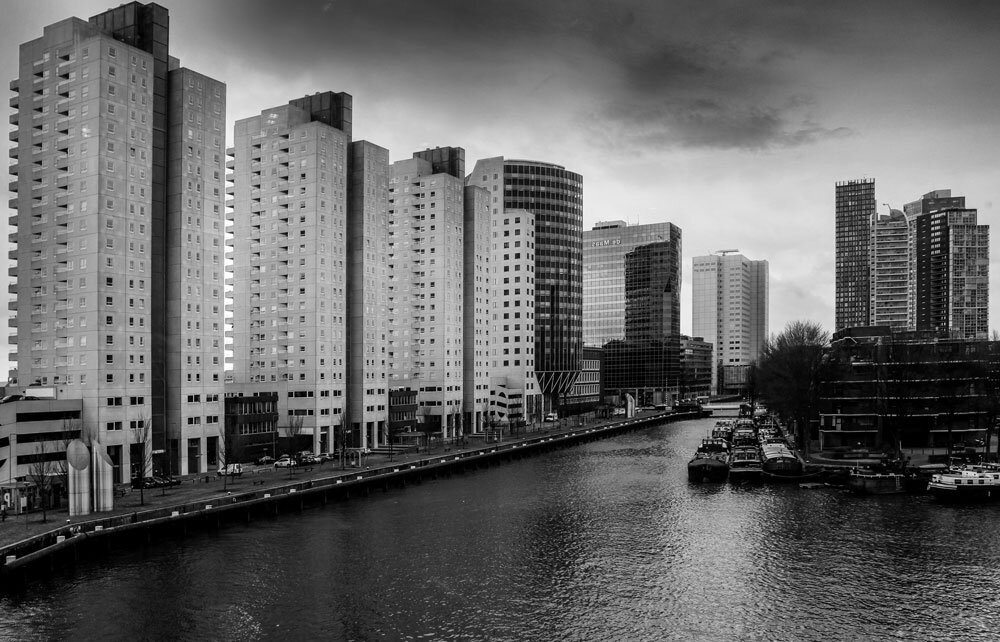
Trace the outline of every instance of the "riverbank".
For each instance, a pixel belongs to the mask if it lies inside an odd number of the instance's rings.
[[[189,527],[220,523],[235,516],[250,521],[256,512],[278,513],[290,506],[299,511],[306,506],[368,493],[374,488],[383,489],[497,463],[558,447],[562,447],[660,423],[697,417],[696,413],[683,414],[643,413],[631,419],[594,421],[570,427],[554,425],[550,430],[532,433],[515,440],[395,456],[390,463],[386,457],[371,457],[363,468],[338,469],[331,463],[302,468],[284,469],[252,467],[240,478],[224,480],[211,474],[188,477],[180,486],[164,490],[133,491],[124,497],[116,498],[115,511],[69,520],[65,511],[49,511],[47,522],[9,518],[0,528],[0,575],[24,575],[44,561],[49,568],[74,561],[82,547],[93,547],[99,540],[108,551],[112,539],[140,534],[147,538],[162,533],[183,535]]]

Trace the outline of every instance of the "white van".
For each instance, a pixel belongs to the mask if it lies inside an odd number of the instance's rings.
[[[242,475],[243,471],[242,464],[238,463],[233,463],[226,466],[217,470],[217,476],[225,476],[223,475],[233,476],[237,477]]]

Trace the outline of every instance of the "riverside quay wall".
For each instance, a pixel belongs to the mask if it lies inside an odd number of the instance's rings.
[[[707,416],[708,412],[664,413],[627,419],[603,425],[587,426],[465,450],[457,450],[417,460],[386,465],[376,468],[356,469],[320,478],[271,485],[254,491],[211,496],[201,500],[73,523],[0,548],[0,590],[19,587],[37,577],[47,576],[63,567],[70,566],[83,556],[113,554],[116,549],[156,538],[185,537],[189,531],[219,527],[229,521],[251,522],[255,516],[275,516],[350,498],[367,496],[373,490],[387,491],[391,488],[466,472],[654,425]]]

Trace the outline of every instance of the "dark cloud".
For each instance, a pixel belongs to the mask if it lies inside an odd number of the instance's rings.
[[[652,150],[672,147],[757,150],[792,147],[809,144],[828,138],[850,136],[853,132],[847,127],[827,128],[807,120],[794,121],[792,111],[751,104],[747,105],[725,104],[710,98],[692,97],[685,99],[666,99],[661,102],[644,101],[627,103],[619,102],[609,103],[601,114],[601,126],[608,129],[608,143],[624,150]]]
[[[791,87],[794,80],[782,67],[795,57],[780,41],[766,42],[759,49],[752,37],[718,27],[738,12],[719,6],[708,10],[695,3],[667,6],[649,3],[575,2],[532,2],[516,0],[503,3],[434,2],[422,3],[369,2],[359,5],[293,3],[290,8],[269,2],[250,4],[258,9],[246,12],[230,28],[241,32],[263,21],[274,35],[269,46],[279,48],[285,65],[325,55],[335,70],[340,59],[373,67],[373,82],[412,84],[422,98],[435,91],[468,91],[470,95],[491,94],[490,106],[496,115],[521,109],[521,104],[537,98],[537,90],[556,74],[573,76],[574,95],[583,98],[567,105],[570,117],[595,117],[591,125],[612,131],[619,144],[642,148],[689,147],[760,149],[806,145],[846,129],[815,123]],[[522,74],[533,68],[551,68],[545,79],[519,87],[511,76],[520,66]],[[790,32],[810,32],[792,15],[777,20]],[[420,65],[420,78],[406,78],[411,65]],[[458,86],[448,81],[460,72],[467,86]]]

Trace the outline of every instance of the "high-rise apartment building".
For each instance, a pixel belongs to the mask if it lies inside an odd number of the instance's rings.
[[[871,279],[870,292],[870,325],[882,325],[905,330],[908,326],[910,287],[910,228],[906,214],[899,210],[891,210],[889,215],[878,215],[873,221],[869,246],[870,255],[869,270]]]
[[[625,338],[626,281],[625,276],[625,258],[627,254],[642,245],[675,240],[680,244],[681,230],[675,225],[668,222],[628,226],[625,221],[597,222],[593,229],[583,232],[583,343],[589,346],[603,346],[607,341]],[[676,276],[679,284],[680,272],[678,263]],[[679,291],[675,295],[679,303]]]
[[[835,187],[835,269],[836,273],[835,330],[851,327],[870,325],[870,263],[869,248],[872,222],[876,214],[875,179],[858,179],[838,182]],[[701,333],[695,328],[695,334]]]
[[[153,469],[178,473],[203,472],[216,459],[223,423],[224,151],[225,85],[180,66],[168,53],[169,15],[161,5],[132,2],[85,20],[70,18],[46,27],[41,37],[20,46],[19,77],[12,82],[15,132],[14,224],[16,313],[10,324],[16,328],[19,383],[51,386],[59,397],[83,399],[81,420],[109,450],[116,482],[126,481],[129,473],[151,475],[146,462],[152,452]]]
[[[917,223],[918,219],[924,215],[935,211],[947,209],[965,209],[965,196],[952,196],[951,189],[936,190],[923,194],[920,199],[904,204],[903,210],[907,220],[909,234],[908,241],[909,270],[908,279],[908,303],[907,329],[914,330],[918,328],[918,296],[917,291],[918,281],[926,284],[926,276],[922,279],[918,278]],[[920,327],[926,330],[930,327],[926,319],[928,312],[925,308],[921,315],[925,318]]]
[[[540,419],[542,411],[541,394],[534,373],[534,322],[531,312],[534,306],[535,236],[535,216],[530,210],[515,209],[492,215],[490,268],[491,276],[490,341],[491,409],[496,420],[514,430],[534,419]]]
[[[463,428],[464,432],[481,432],[490,406],[491,356],[491,307],[493,300],[491,264],[491,219],[488,193],[482,188],[467,185],[464,189],[463,255]],[[464,183],[464,165],[458,172]]]
[[[758,357],[768,332],[768,262],[764,259],[755,261],[729,251],[723,251],[716,254],[693,257],[692,332],[714,346],[712,381],[712,391],[739,392],[745,381],[746,369]]]
[[[952,191],[948,189],[946,190],[935,190],[924,194],[920,199],[904,204],[903,211],[910,219],[915,218],[920,215],[943,209],[965,208],[965,196],[952,196]]]
[[[535,272],[533,278],[534,306],[525,313],[534,325],[534,372],[542,392],[550,405],[569,391],[580,371],[582,340],[582,239],[583,195],[582,176],[555,164],[526,160],[517,160],[495,157],[478,161],[467,179],[467,184],[483,187],[489,192],[491,214],[494,221],[506,210],[520,209],[532,212],[535,218],[535,236],[528,249],[535,254]]]
[[[424,430],[450,439],[474,428],[462,425],[466,417],[480,424],[488,402],[488,373],[485,369],[485,354],[476,355],[477,349],[485,350],[488,333],[485,316],[478,322],[465,316],[484,312],[488,303],[486,290],[488,271],[478,269],[466,276],[466,265],[479,259],[485,269],[488,265],[488,196],[480,189],[469,190],[467,205],[464,175],[464,151],[460,148],[437,148],[391,164],[389,184],[389,327],[388,368],[391,389],[416,388],[418,411]],[[474,363],[465,364],[466,340],[473,342]],[[473,393],[467,401],[463,391],[467,381],[473,385]],[[466,291],[472,296],[473,309],[465,309]]]
[[[947,331],[957,338],[982,339],[988,338],[989,260],[989,226],[977,223],[977,210],[954,206],[918,216],[915,222],[915,243],[914,250],[916,266],[915,283],[916,330]]]
[[[338,429],[351,447],[366,447],[384,440],[387,416],[387,388],[382,350],[387,327],[382,267],[385,254],[387,151],[368,142],[351,142],[352,97],[348,94],[328,92],[297,99],[236,123],[232,167],[233,194],[231,220],[233,255],[232,331],[233,391],[245,395],[278,393],[279,426],[287,433],[311,435],[315,451],[331,449]]]
[[[346,282],[347,324],[346,332],[347,356],[345,414],[350,425],[351,444],[366,447],[389,443],[387,358],[388,334],[388,184],[389,151],[368,141],[356,141],[349,146],[348,181],[348,207],[345,218],[347,258]]]

